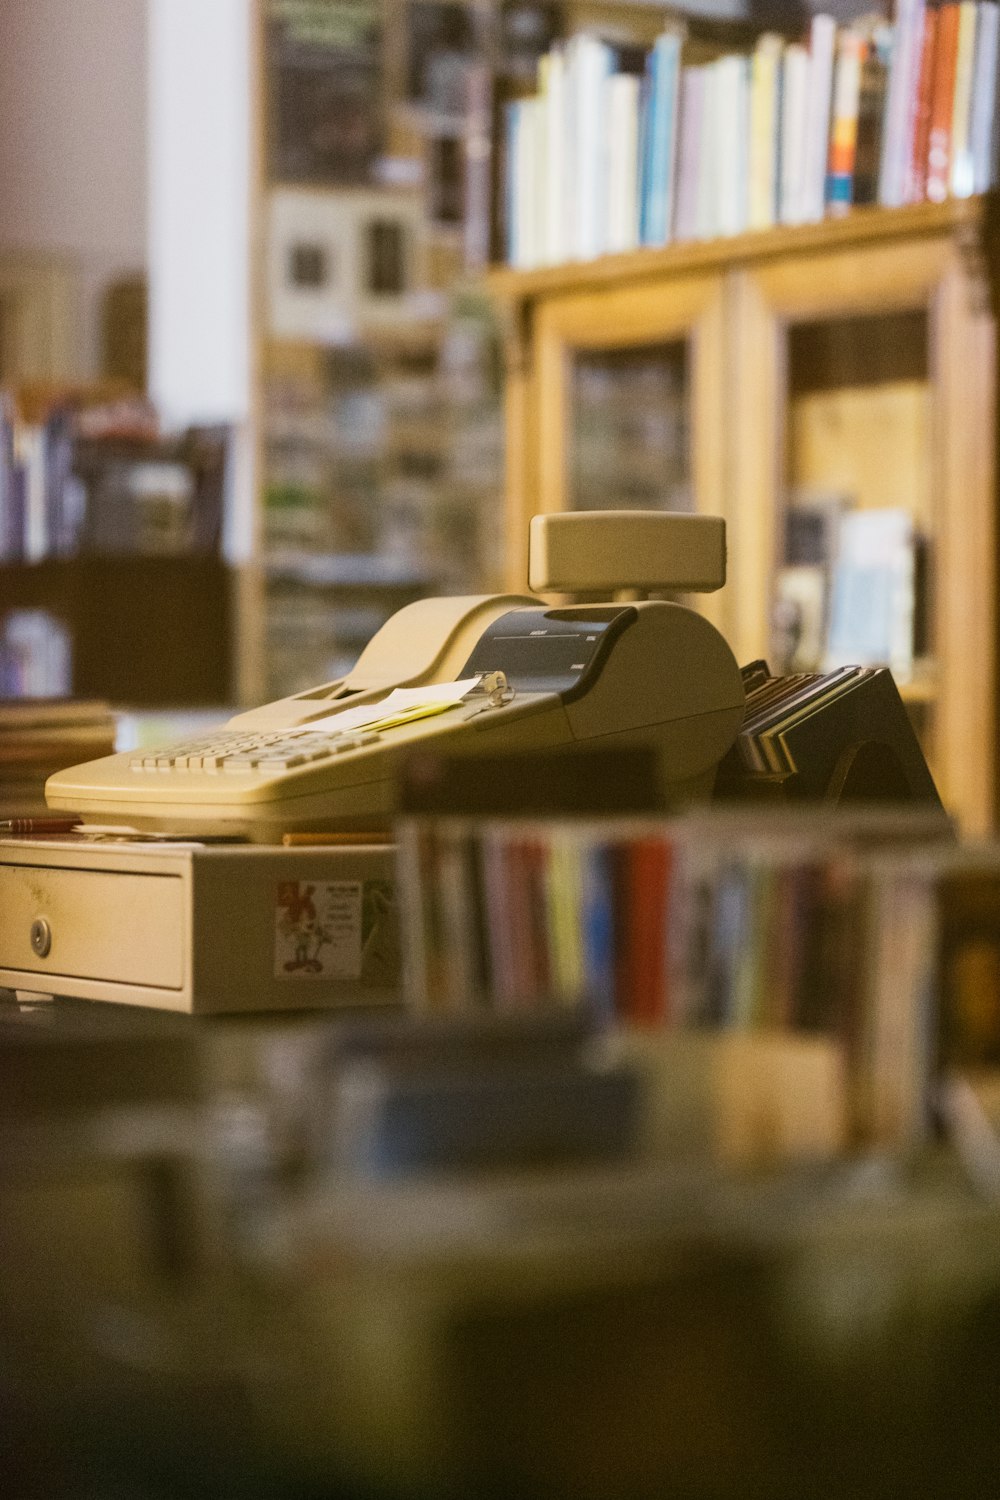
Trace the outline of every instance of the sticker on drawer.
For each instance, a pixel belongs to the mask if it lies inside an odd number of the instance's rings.
[[[362,927],[363,883],[356,880],[333,881],[283,881],[278,884],[275,920],[274,974],[276,978],[359,979],[362,967]]]

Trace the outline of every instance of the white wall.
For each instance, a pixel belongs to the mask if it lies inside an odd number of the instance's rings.
[[[75,334],[78,374],[86,377],[98,368],[100,296],[109,279],[145,269],[146,257],[147,16],[144,0],[0,0],[0,251],[63,255],[79,270],[80,314]]]
[[[251,408],[251,297],[253,88],[253,0],[148,0],[149,56],[149,169],[150,395],[168,425],[221,422],[236,424],[235,466],[224,540],[227,555],[235,561],[248,555],[254,543],[249,423]]]

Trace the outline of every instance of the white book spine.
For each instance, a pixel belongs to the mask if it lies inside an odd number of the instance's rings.
[[[823,219],[829,146],[836,25],[829,15],[820,14],[813,17],[810,34],[807,94],[806,152],[803,192],[803,217],[811,223]]]
[[[697,232],[697,209],[698,179],[705,68],[689,66],[681,70],[680,83],[679,134],[677,162],[676,204],[674,218],[674,237],[680,240],[693,239]]]
[[[717,89],[719,74],[717,64],[704,68],[702,90],[701,123],[698,158],[695,236],[700,239],[714,238],[718,232],[716,178],[717,174],[718,108]]]
[[[609,135],[608,194],[609,209],[607,249],[613,252],[621,252],[636,248],[638,241],[638,156],[639,124],[639,79],[629,74],[613,74],[606,82]]]
[[[566,100],[566,71],[564,54],[557,48],[550,52],[546,76],[545,115],[546,175],[545,220],[545,260],[551,264],[559,264],[567,259],[566,174],[567,117]]]
[[[539,245],[538,204],[539,200],[538,121],[543,105],[539,98],[529,98],[521,101],[519,126],[517,134],[517,180],[518,188],[516,218],[518,229],[519,265],[525,269],[535,268],[540,262]]]
[[[715,65],[715,85],[714,94],[716,113],[715,155],[716,169],[716,203],[715,214],[716,232],[722,235],[737,234],[745,230],[747,185],[746,161],[747,113],[747,60],[736,53],[722,58]]]
[[[993,0],[981,0],[978,9],[971,137],[973,168],[973,192],[986,192],[994,183],[995,166],[996,106],[998,47],[1000,36],[1000,6]]]
[[[577,150],[575,252],[580,259],[592,259],[602,254],[606,244],[607,190],[607,122],[604,116],[605,95],[604,82],[610,70],[610,50],[599,39],[584,34],[575,39],[578,44],[575,60],[574,78],[576,145]]]
[[[790,225],[802,222],[804,217],[804,183],[806,159],[805,153],[809,59],[805,48],[799,44],[790,44],[785,51],[783,70],[783,88],[781,134],[781,223]]]
[[[46,502],[44,431],[41,426],[21,427],[17,435],[18,458],[23,467],[25,476],[25,559],[29,562],[39,562],[49,554],[50,548]]]

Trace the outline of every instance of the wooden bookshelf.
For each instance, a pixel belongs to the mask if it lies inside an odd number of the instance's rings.
[[[997,459],[996,316],[1000,236],[997,202],[990,196],[894,209],[862,208],[838,219],[528,271],[495,268],[488,282],[505,327],[508,586],[524,587],[528,520],[533,513],[574,508],[574,406],[580,364],[597,356],[630,351],[638,359],[667,348],[686,368],[685,454],[692,509],[726,516],[730,542],[730,584],[704,604],[742,662],[770,654],[773,589],[785,508],[805,451],[848,454],[868,471],[857,482],[870,503],[899,504],[898,468],[922,481],[912,499],[913,518],[929,539],[928,662],[905,692],[919,719],[927,753],[945,801],[969,830],[984,831],[995,823],[997,783]],[[862,377],[823,350],[829,331],[849,323],[851,357],[871,356]],[[826,358],[828,386],[810,374],[810,391],[795,388],[800,368]]]
[[[215,554],[174,556],[80,555],[25,564],[0,564],[0,617],[6,609],[46,609],[65,626],[72,644],[72,694],[106,699],[117,705],[141,708],[225,705],[234,699],[231,669],[235,581],[233,571]]]

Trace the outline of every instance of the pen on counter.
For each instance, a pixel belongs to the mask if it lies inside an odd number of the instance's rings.
[[[42,817],[25,817],[0,820],[0,835],[27,836],[34,834],[46,834],[71,832],[79,826],[79,818]]]
[[[281,839],[284,847],[385,845],[393,841],[393,834],[387,830],[363,832],[309,832],[285,833]]]

